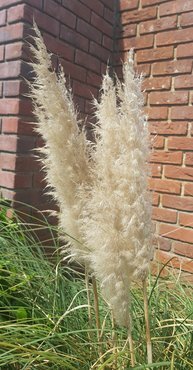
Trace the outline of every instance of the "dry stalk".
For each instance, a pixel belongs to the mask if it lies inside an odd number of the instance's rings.
[[[149,313],[148,304],[147,287],[147,281],[145,278],[142,283],[143,285],[143,291],[144,309],[145,320],[146,330],[146,336],[147,354],[147,360],[148,364],[151,364],[152,362],[152,347],[150,330]]]

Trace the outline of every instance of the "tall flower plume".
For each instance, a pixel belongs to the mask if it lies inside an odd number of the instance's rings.
[[[62,70],[57,78],[55,71],[51,71],[51,61],[39,32],[36,27],[35,48],[31,47],[37,62],[33,64],[36,77],[31,89],[31,93],[34,104],[34,111],[37,118],[37,130],[43,137],[46,143],[44,148],[45,158],[44,162],[47,173],[47,180],[53,189],[53,193],[61,208],[61,227],[74,238],[68,238],[70,251],[76,260],[80,260],[89,264],[99,281],[106,299],[113,310],[115,318],[119,324],[129,326],[129,289],[133,280],[145,278],[153,252],[152,244],[151,201],[150,195],[147,189],[148,173],[149,146],[147,122],[142,110],[143,102],[143,96],[141,90],[141,78],[134,73],[132,50],[129,54],[128,60],[123,66],[123,83],[116,78],[116,83],[109,75],[108,70],[103,79],[100,101],[95,101],[96,115],[98,121],[94,130],[96,139],[94,145],[89,144],[83,131],[78,128],[77,116],[74,107],[71,96],[65,85],[65,77]]]
[[[81,217],[84,200],[84,193],[91,182],[89,171],[89,154],[90,146],[85,134],[84,130],[80,130],[76,112],[69,89],[67,89],[65,77],[62,68],[58,74],[52,69],[51,56],[47,51],[40,33],[36,25],[33,26],[36,34],[34,38],[35,46],[31,45],[31,49],[35,62],[32,64],[35,76],[31,89],[30,95],[33,101],[34,113],[37,119],[36,131],[44,138],[45,146],[41,150],[43,153],[43,162],[47,175],[46,177],[51,193],[56,200],[60,207],[60,222],[63,230],[70,235],[69,239],[65,234],[65,239],[69,242],[66,247],[70,246],[70,252],[76,260],[84,261],[88,258],[89,252],[82,243],[82,237],[80,230]]]

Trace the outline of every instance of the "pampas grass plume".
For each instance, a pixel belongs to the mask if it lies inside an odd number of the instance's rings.
[[[153,252],[152,244],[151,201],[150,195],[147,189],[148,173],[149,145],[147,122],[142,110],[143,102],[143,96],[141,90],[141,78],[135,75],[133,67],[133,52],[129,52],[128,61],[123,66],[123,83],[115,77],[115,82],[109,75],[108,70],[103,79],[100,101],[95,101],[97,124],[94,130],[96,139],[95,144],[91,146],[87,140],[84,132],[78,128],[77,115],[73,104],[71,95],[66,87],[64,74],[61,69],[58,77],[51,69],[51,61],[39,32],[36,26],[35,48],[31,47],[37,62],[33,64],[36,77],[31,89],[31,93],[34,104],[34,111],[37,118],[37,130],[45,139],[44,160],[47,176],[47,180],[53,190],[53,195],[60,205],[61,211],[60,221],[63,230],[79,241],[68,239],[70,251],[76,259],[90,264],[101,285],[105,298],[113,310],[116,321],[121,325],[129,326],[129,289],[133,280],[145,278]]]

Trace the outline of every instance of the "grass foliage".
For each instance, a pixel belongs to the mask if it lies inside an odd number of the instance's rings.
[[[52,239],[53,253],[52,263],[46,258],[43,249],[34,232],[37,227],[50,229],[51,234],[53,230],[46,221],[40,225],[25,224],[20,222],[15,216],[11,221],[6,217],[6,206],[1,206],[0,217],[0,370],[32,370],[38,369],[67,370],[116,369],[114,370],[130,369],[130,356],[126,330],[111,326],[111,312],[100,296],[100,313],[102,325],[101,341],[98,343],[95,321],[92,287],[89,283],[91,303],[92,324],[89,324],[87,294],[83,275],[74,271],[69,263],[62,262],[58,251],[56,239]],[[132,333],[134,341],[136,364],[135,369],[191,370],[193,366],[193,312],[192,287],[181,283],[171,272],[166,279],[150,277],[148,290],[149,296],[151,331],[153,350],[153,365],[146,365],[146,345],[142,291],[140,286],[133,287],[132,291],[133,301],[132,305],[133,325]]]

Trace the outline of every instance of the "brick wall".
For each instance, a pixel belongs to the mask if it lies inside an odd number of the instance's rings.
[[[176,0],[172,1],[162,0],[120,0],[119,14],[120,18],[119,27],[117,31],[117,52],[116,61],[118,73],[120,72],[120,51],[123,61],[126,57],[126,53],[130,48],[134,48],[136,69],[144,74],[144,94],[146,109],[149,119],[149,125],[154,151],[151,156],[152,170],[152,177],[150,181],[150,187],[153,192],[153,218],[156,222],[156,232],[158,236],[159,251],[157,254],[165,263],[169,257],[177,255],[187,257],[180,260],[174,258],[173,265],[187,271],[193,271],[193,262],[189,259],[193,257],[193,137],[193,127],[192,123],[193,115],[193,77],[192,73],[193,41],[193,0]]]
[[[107,60],[111,61],[113,46],[113,26],[114,22],[113,5],[112,0],[97,0],[93,1],[87,0],[0,0],[0,130],[0,187],[3,196],[18,202],[28,203],[41,210],[51,208],[50,201],[43,191],[45,185],[42,181],[44,176],[33,156],[32,149],[40,145],[42,141],[33,133],[33,127],[29,122],[33,120],[30,100],[23,96],[27,89],[23,78],[30,78],[29,67],[25,62],[30,59],[26,44],[29,39],[33,17],[41,31],[48,49],[53,53],[53,64],[57,69],[58,61],[63,65],[65,72],[70,78],[75,101],[83,118],[91,114],[91,102],[93,94],[96,98],[101,81],[101,76],[106,67]],[[21,204],[15,203],[16,208],[25,209]]]

